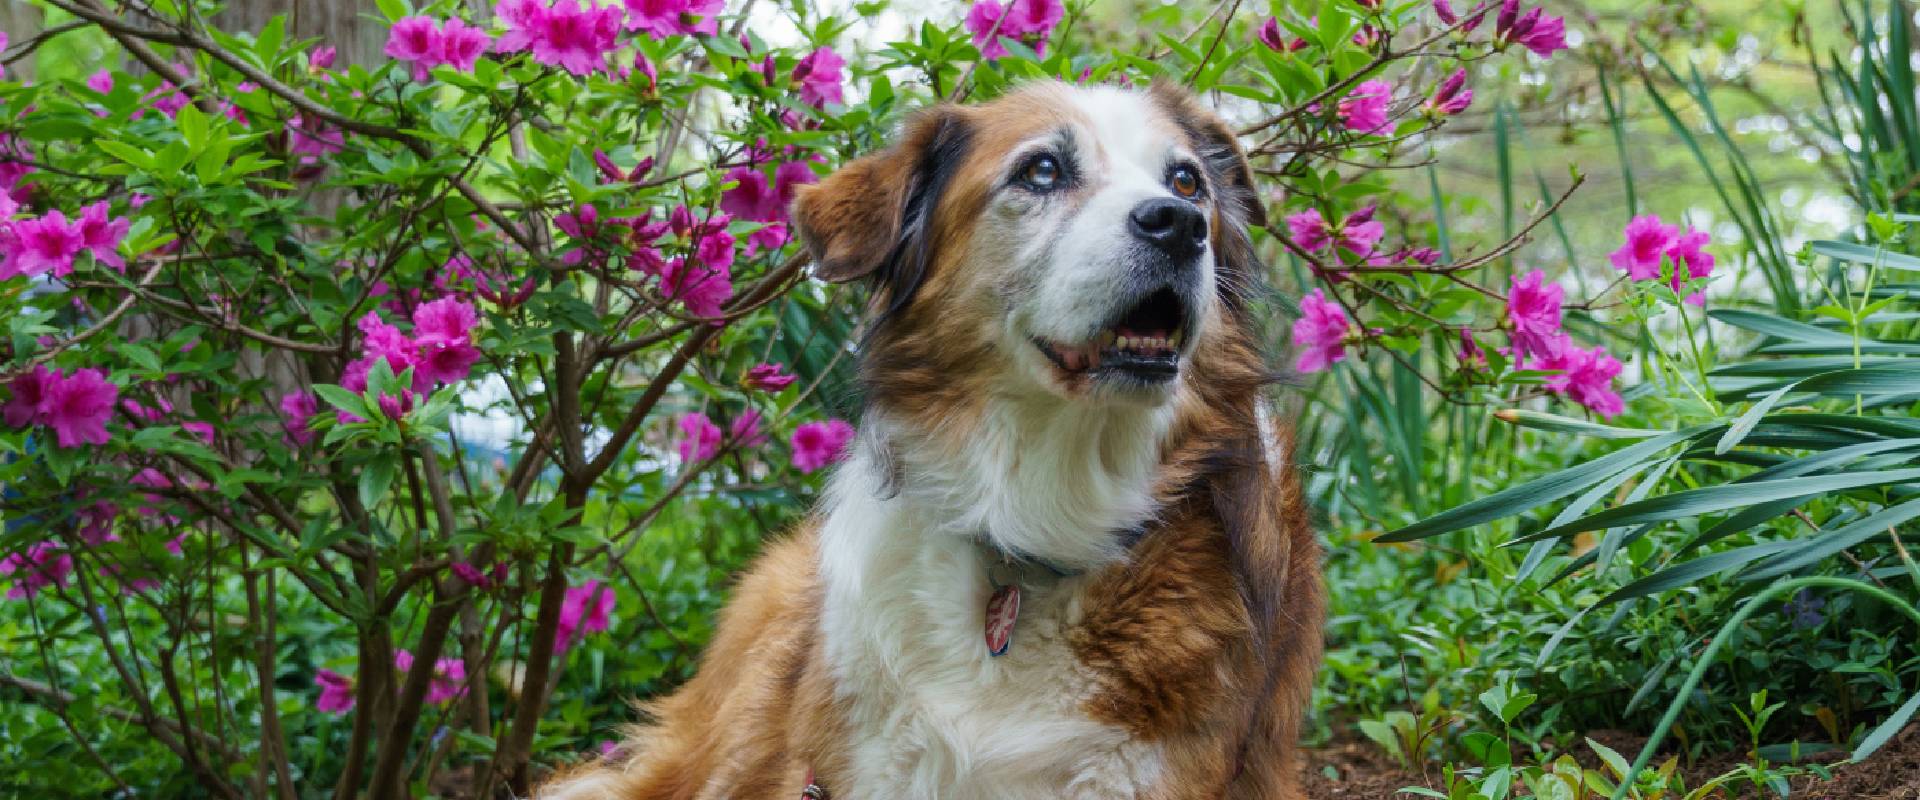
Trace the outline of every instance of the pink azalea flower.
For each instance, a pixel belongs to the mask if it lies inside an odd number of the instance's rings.
[[[425,80],[438,55],[441,37],[433,19],[416,15],[402,18],[391,25],[388,40],[383,51],[388,57],[411,65],[413,78],[418,81]]]
[[[784,371],[784,365],[777,363],[760,363],[749,370],[744,381],[749,388],[770,392],[777,392],[785,389],[796,381],[797,377]]]
[[[1258,40],[1270,49],[1279,52],[1286,52],[1294,49],[1286,39],[1283,33],[1282,28],[1275,17],[1268,17],[1258,30],[1257,35]]]
[[[1504,0],[1497,18],[1495,38],[1497,42],[1519,44],[1542,58],[1550,57],[1554,52],[1568,48],[1565,38],[1564,18],[1547,16],[1542,8],[1534,8],[1523,14],[1518,13],[1518,0]]]
[[[1315,289],[1300,300],[1302,316],[1293,323],[1292,336],[1294,345],[1301,349],[1295,365],[1297,371],[1307,373],[1320,371],[1345,358],[1345,340],[1352,326],[1343,308],[1336,303],[1327,300],[1321,289]]]
[[[694,258],[708,268],[724,271],[730,268],[735,258],[736,240],[726,227],[732,221],[725,215],[720,215],[703,224],[701,233],[695,243]]]
[[[625,26],[628,30],[639,30],[656,39],[676,35],[697,33],[711,35],[717,34],[717,21],[714,16],[721,10],[723,0],[625,0],[627,15]]]
[[[73,569],[72,556],[55,541],[44,541],[29,546],[24,552],[16,552],[0,560],[0,576],[13,576],[12,584],[5,595],[9,599],[21,599],[31,596],[48,587],[65,586]]]
[[[803,473],[810,473],[842,459],[848,444],[854,436],[854,429],[847,423],[839,419],[830,419],[822,422],[810,422],[799,425],[790,438],[793,465]]]
[[[590,2],[584,8],[575,0],[556,0],[547,10],[531,46],[533,58],[538,63],[561,68],[576,76],[584,76],[606,67],[606,54],[617,47],[617,36],[621,22],[621,10],[613,6],[601,7]]]
[[[1349,215],[1343,222],[1337,234],[1337,242],[1340,247],[1360,258],[1365,258],[1371,254],[1385,233],[1384,224],[1374,218],[1378,206],[1369,205]]]
[[[302,115],[296,114],[288,120],[288,151],[300,168],[309,169],[319,167],[323,158],[341,151],[344,145],[344,136],[339,130],[317,120],[309,121]],[[319,172],[316,168],[310,177],[318,176]]]
[[[1289,238],[1301,249],[1311,252],[1317,252],[1325,248],[1332,239],[1332,232],[1322,213],[1315,208],[1286,216],[1285,220],[1289,233]]]
[[[802,59],[794,68],[792,78],[799,86],[800,97],[802,101],[818,108],[843,102],[843,77],[842,68],[846,66],[846,61],[827,47],[820,47]]]
[[[683,461],[689,464],[708,460],[716,454],[722,439],[722,430],[703,413],[691,412],[678,416],[677,424],[683,436],[678,443],[678,451]]]
[[[1560,357],[1535,361],[1528,364],[1531,369],[1557,370],[1560,374],[1548,379],[1545,385],[1550,391],[1567,398],[1607,418],[1621,413],[1624,409],[1623,399],[1612,389],[1612,381],[1622,370],[1623,364],[1606,352],[1605,348],[1596,346],[1590,350],[1567,346]]]
[[[1545,272],[1536,269],[1527,275],[1514,278],[1508,297],[1507,317],[1512,326],[1511,338],[1515,352],[1521,356],[1556,357],[1560,355],[1565,338],[1561,331],[1564,287],[1546,282]]]
[[[723,192],[720,203],[721,209],[732,216],[755,221],[772,221],[784,218],[784,208],[770,180],[758,170],[750,167],[736,167],[727,173],[724,180],[737,185]]]
[[[337,56],[337,49],[333,46],[320,46],[313,49],[308,55],[308,69],[311,74],[319,74],[333,67]]]
[[[748,408],[733,419],[729,426],[728,439],[741,447],[756,448],[765,444],[769,437],[761,428],[762,416],[756,409]]]
[[[59,374],[43,365],[37,365],[31,370],[17,375],[9,385],[11,395],[7,403],[0,410],[0,415],[9,427],[23,428],[36,423],[40,417],[39,408],[48,386],[59,378]]]
[[[548,13],[547,5],[541,0],[499,0],[494,7],[494,15],[507,23],[508,30],[495,41],[494,47],[497,52],[514,52],[530,49],[545,27]]]
[[[1480,346],[1468,329],[1463,327],[1458,330],[1461,343],[1457,356],[1462,366],[1468,368],[1484,370],[1488,365],[1486,353]]]
[[[388,419],[398,421],[403,419],[416,406],[416,394],[411,388],[403,388],[398,395],[392,394],[381,394],[376,401],[382,415]]]
[[[1666,250],[1666,254],[1675,266],[1671,284],[1678,293],[1687,281],[1705,278],[1711,275],[1715,266],[1715,257],[1703,249],[1711,241],[1708,233],[1688,228],[1676,237]],[[1696,291],[1686,296],[1685,301],[1694,305],[1704,305],[1704,297]],[[1680,274],[1683,268],[1686,275]]]
[[[787,211],[796,195],[798,186],[816,183],[819,178],[806,161],[795,160],[779,164],[774,171],[774,188],[780,207],[779,219],[786,220]]]
[[[316,673],[315,684],[320,687],[320,695],[315,704],[315,708],[324,713],[339,715],[352,710],[355,704],[356,699],[354,682],[350,678],[328,669],[321,669]]]
[[[130,229],[130,221],[124,218],[114,219],[109,217],[109,207],[107,201],[100,201],[85,207],[76,223],[82,247],[92,253],[95,260],[124,272],[125,261],[117,250]]]
[[[441,658],[435,661],[429,687],[424,699],[426,703],[436,705],[445,703],[461,695],[466,677],[465,663],[457,658]],[[396,682],[405,683],[405,673],[410,672],[414,663],[414,656],[407,649],[397,649],[394,654],[394,667],[400,674],[395,676]]]
[[[1426,111],[1433,116],[1451,116],[1466,110],[1472,102],[1473,90],[1464,88],[1467,72],[1462,67],[1440,84],[1435,93],[1425,104]]]
[[[604,632],[610,628],[610,615],[616,600],[613,590],[595,580],[589,580],[579,586],[568,588],[563,598],[558,626],[556,632],[555,651],[564,654],[575,643],[589,633]]]
[[[119,387],[106,379],[106,372],[96,369],[80,369],[62,379],[57,371],[53,373],[54,379],[45,385],[38,410],[39,421],[55,430],[59,448],[77,447],[83,444],[106,445],[110,439],[104,424],[112,414]]]
[[[492,40],[485,31],[470,25],[460,18],[448,18],[439,33],[434,60],[438,63],[449,65],[462,72],[471,72],[480,56],[487,50]]]
[[[284,394],[279,403],[282,419],[282,426],[291,442],[302,447],[313,442],[314,435],[310,427],[311,418],[318,412],[317,400],[313,394],[306,391],[296,391]]]
[[[790,232],[786,224],[776,222],[767,224],[749,235],[744,252],[747,257],[752,258],[760,251],[764,249],[769,251],[776,250],[785,245],[790,240]]]
[[[1624,229],[1625,243],[1622,248],[1610,254],[1609,259],[1616,268],[1626,271],[1632,280],[1647,280],[1659,277],[1661,259],[1677,235],[1677,228],[1663,224],[1657,215],[1642,215],[1634,217]]]
[[[85,84],[89,89],[101,94],[107,94],[111,92],[114,85],[114,79],[111,71],[103,68],[95,72],[86,79]]]
[[[489,585],[490,581],[486,574],[478,567],[468,562],[456,561],[450,565],[451,571],[463,581],[473,586],[483,588]]]
[[[469,342],[479,317],[472,305],[455,297],[445,297],[422,305],[413,313],[414,337],[418,342]]]
[[[1338,115],[1347,129],[1368,135],[1382,135],[1390,132],[1393,126],[1388,114],[1394,88],[1388,81],[1375,79],[1363,82],[1357,86],[1338,104]]]
[[[722,317],[724,304],[733,294],[730,273],[726,268],[710,269],[693,260],[682,258],[676,258],[665,263],[660,272],[662,292],[668,299],[681,301],[692,315],[707,318]]]
[[[55,277],[63,277],[71,273],[75,256],[86,246],[79,225],[69,221],[57,208],[39,218],[14,222],[10,224],[9,250],[5,264],[0,266],[0,277],[16,274],[31,276],[52,272]]]
[[[1034,48],[1037,53],[1044,54],[1047,39],[1051,31],[1064,17],[1065,9],[1060,0],[1013,0],[1005,6],[995,0],[979,0],[970,9],[965,24],[983,57],[991,61],[1004,56],[1008,53],[1000,39],[1004,38],[1020,41]]]
[[[383,359],[387,361],[393,373],[397,375],[414,366],[416,345],[396,327],[387,323],[375,312],[370,312],[358,322],[359,329],[364,335],[363,352],[368,359]]]

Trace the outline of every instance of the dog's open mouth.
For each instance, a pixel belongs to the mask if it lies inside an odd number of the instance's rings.
[[[1119,316],[1091,341],[1076,345],[1034,339],[1036,346],[1056,367],[1072,375],[1087,373],[1124,375],[1147,383],[1168,381],[1177,374],[1179,353],[1188,336],[1188,314],[1185,305],[1172,289],[1163,288],[1147,296]]]

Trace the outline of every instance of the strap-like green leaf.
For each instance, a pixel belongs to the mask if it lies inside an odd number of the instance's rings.
[[[1810,247],[1815,253],[1850,262],[1868,265],[1877,264],[1884,268],[1920,271],[1920,258],[1855,243],[1826,240],[1810,242]]]
[[[1673,520],[1794,497],[1873,486],[1920,481],[1920,469],[1905,469],[1804,477],[1713,486],[1674,493],[1606,510],[1574,522],[1554,527],[1525,538],[1521,541],[1558,537],[1580,532],[1628,524]]]
[[[1376,542],[1399,542],[1416,540],[1514,515],[1573,494],[1622,470],[1637,466],[1676,444],[1718,429],[1713,426],[1696,426],[1662,435],[1621,450],[1450,509],[1377,538]]]
[[[1792,542],[1792,547],[1751,570],[1743,577],[1752,580],[1766,580],[1811,565],[1920,516],[1920,500],[1911,500],[1884,509],[1842,527]]]

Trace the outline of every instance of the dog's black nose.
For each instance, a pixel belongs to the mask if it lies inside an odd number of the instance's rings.
[[[1129,224],[1134,235],[1147,242],[1177,261],[1186,261],[1198,255],[1204,247],[1208,234],[1206,219],[1198,207],[1189,202],[1171,198],[1157,198],[1145,201],[1136,206],[1129,215]]]

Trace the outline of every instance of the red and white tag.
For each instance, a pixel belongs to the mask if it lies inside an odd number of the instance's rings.
[[[1004,654],[1009,649],[1020,607],[1020,590],[1016,584],[1010,583],[995,589],[986,606],[984,630],[985,640],[990,655],[996,657]]]

